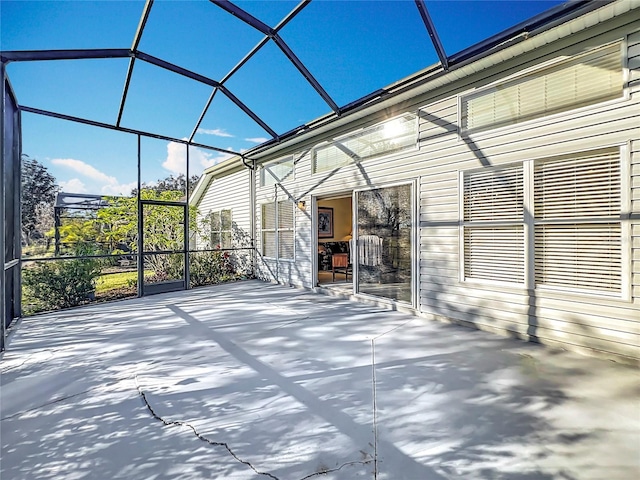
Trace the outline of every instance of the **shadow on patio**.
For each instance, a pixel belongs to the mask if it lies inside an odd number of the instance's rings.
[[[450,325],[440,324],[397,312],[257,281],[248,281],[55,313],[26,319],[14,333],[0,365],[2,376],[2,477],[19,479],[82,478],[195,478],[300,480],[304,478],[453,479],[633,478],[639,471],[640,422],[638,373],[631,368]],[[185,422],[197,430],[200,440],[186,424],[166,426],[154,419],[140,392],[157,415],[168,422]]]

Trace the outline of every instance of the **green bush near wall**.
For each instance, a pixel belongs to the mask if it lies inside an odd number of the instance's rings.
[[[191,287],[217,284],[236,280],[242,277],[236,270],[231,257],[229,253],[224,251],[206,251],[194,253],[190,255],[190,283]]]

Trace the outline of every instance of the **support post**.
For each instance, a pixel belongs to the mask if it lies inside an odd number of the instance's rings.
[[[138,297],[143,297],[144,279],[144,268],[143,245],[143,222],[141,195],[141,137],[139,133],[137,136],[137,254],[137,272],[138,276],[137,283],[137,293]]]
[[[190,254],[189,252],[190,248],[190,233],[189,229],[190,221],[189,188],[189,146],[187,143],[186,148],[186,178],[185,187],[186,203],[184,213],[184,251],[185,249],[184,258],[184,272],[185,290],[190,288],[190,270],[189,266]]]
[[[0,153],[0,253],[3,268],[0,277],[0,351],[5,351],[6,325],[6,311],[7,313],[5,294],[5,267],[6,263],[4,242],[5,238],[5,191],[4,182],[5,174],[4,170],[5,158],[5,127],[6,77],[5,63],[2,61],[0,68],[0,79],[1,83],[0,90],[0,134],[2,139]]]

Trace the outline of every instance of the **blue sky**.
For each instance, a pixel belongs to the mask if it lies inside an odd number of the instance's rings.
[[[413,0],[374,1],[314,0],[279,33],[338,105],[345,104],[438,62],[437,57]],[[65,191],[105,194],[128,194],[136,184],[137,138],[131,135],[23,113],[23,152],[45,164]],[[105,48],[130,48],[143,9],[144,1],[1,1],[0,6],[0,49],[5,50],[31,50]],[[263,35],[208,1],[155,1],[139,47],[144,52],[219,81],[261,40]],[[9,63],[7,70],[20,104],[115,124],[128,64],[126,59]],[[225,83],[228,89],[280,134],[329,112],[329,108],[272,41]],[[210,87],[137,60],[121,125],[182,139],[189,136],[211,92]],[[562,2],[536,0],[485,1],[429,0],[425,1],[448,55],[452,54]],[[193,141],[235,151],[244,151],[268,139],[270,135],[223,95],[218,92]],[[152,139],[142,139],[142,181],[150,182],[186,171],[184,145]],[[273,1],[235,1],[237,5],[273,27],[299,2]],[[224,154],[201,149],[190,150],[190,172],[197,173],[225,158]]]

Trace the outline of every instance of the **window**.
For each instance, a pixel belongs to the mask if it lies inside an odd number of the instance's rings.
[[[294,160],[293,156],[288,156],[288,157],[264,164],[261,169],[260,184],[262,186],[268,186],[280,183],[286,179],[293,179],[294,165]]]
[[[517,78],[503,82],[481,91],[463,97],[461,101],[462,111],[462,129],[470,131],[509,125],[592,104],[622,97],[624,83],[620,43],[615,43]]]
[[[465,174],[463,182],[464,186],[463,210],[464,274],[465,279],[480,279],[524,284],[524,269],[523,186],[523,169],[521,165],[498,169],[486,169]]]
[[[415,114],[407,113],[402,115],[335,140],[327,144],[315,148],[313,157],[312,168],[313,173],[317,173],[332,170],[350,163],[372,157],[414,148],[417,142],[417,118]]]
[[[284,200],[261,205],[261,213],[262,221],[261,225],[262,243],[262,252],[263,256],[271,258],[288,259],[294,259],[294,203],[288,200]]]
[[[232,210],[221,210],[216,212],[211,212],[211,248],[232,248]]]
[[[464,279],[525,284],[526,252],[531,252],[533,274],[531,280],[538,286],[616,294],[622,294],[622,248],[620,155],[618,149],[604,149],[597,151],[562,157],[525,162],[521,165],[467,172],[462,175],[463,201],[463,220],[462,224]],[[528,242],[524,233],[527,225],[533,230]],[[532,216],[526,215],[525,205],[532,205]]]
[[[534,169],[535,195],[534,199],[535,219],[535,284],[612,292],[621,292],[621,224],[620,219],[621,207],[620,162],[618,152],[604,152],[561,160],[536,162]]]

